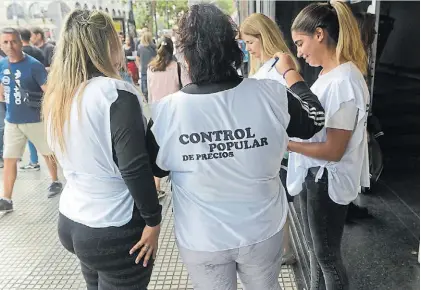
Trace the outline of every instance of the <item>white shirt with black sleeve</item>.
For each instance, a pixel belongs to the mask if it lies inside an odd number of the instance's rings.
[[[128,223],[132,219],[134,207],[136,208],[148,226],[157,226],[161,221],[161,208],[159,204],[156,191],[146,143],[146,120],[142,113],[141,102],[141,97],[135,88],[127,82],[105,77],[95,77],[90,80],[80,96],[74,98],[70,114],[69,124],[64,126],[65,153],[61,152],[58,145],[51,137],[50,130],[47,130],[48,143],[53,150],[62,168],[67,182],[60,199],[59,211],[69,219],[92,228],[119,227]]]

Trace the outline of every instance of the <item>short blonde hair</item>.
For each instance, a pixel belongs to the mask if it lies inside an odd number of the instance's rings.
[[[152,34],[148,31],[146,31],[142,33],[140,40],[141,45],[144,46],[150,46],[152,43],[152,39],[153,41]]]

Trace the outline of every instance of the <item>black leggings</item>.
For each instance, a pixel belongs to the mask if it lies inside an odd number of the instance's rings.
[[[73,221],[69,219],[60,213],[59,217],[58,230],[59,237],[62,244],[66,249],[77,256],[80,260],[82,273],[86,282],[88,290],[111,290],[115,289],[124,290],[146,290],[149,283],[153,267],[153,261],[144,269],[142,260],[139,264],[135,264],[136,253],[130,256],[129,251],[140,239],[146,222],[140,217],[138,210],[134,210],[132,221],[121,227],[91,228]]]
[[[341,244],[347,210],[348,206],[338,204],[331,200],[328,193],[328,174],[326,168],[322,177],[317,183],[315,180],[319,167],[309,169],[305,182],[303,190],[300,194],[300,204],[304,227],[305,237],[308,244],[310,255],[311,283],[310,290],[348,290],[349,288],[347,273],[342,260],[341,251]]]

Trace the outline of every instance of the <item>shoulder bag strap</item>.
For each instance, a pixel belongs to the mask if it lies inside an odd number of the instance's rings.
[[[180,91],[183,87],[181,79],[181,66],[179,62],[177,62],[177,70],[178,76],[179,86]]]

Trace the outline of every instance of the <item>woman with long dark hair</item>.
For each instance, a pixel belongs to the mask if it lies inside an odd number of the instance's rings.
[[[136,51],[134,41],[132,36],[127,36],[125,40],[125,43],[123,47],[125,56],[126,58],[126,62],[127,70],[134,84],[138,84],[139,76],[139,72],[136,63],[135,64],[136,59],[135,55],[132,54],[137,52]]]
[[[185,58],[192,83],[152,105],[153,132],[159,147],[156,163],[160,168],[171,172],[176,240],[183,260],[186,265],[195,289],[233,290],[237,288],[237,272],[245,290],[280,290],[278,276],[281,269],[283,229],[288,210],[286,196],[278,174],[289,136],[310,138],[324,126],[324,113],[319,102],[295,69],[295,64],[289,55],[277,52],[278,62],[275,69],[281,73],[291,91],[278,82],[270,80],[242,79],[237,72],[242,62],[243,54],[236,41],[237,28],[230,18],[215,6],[208,4],[191,5],[179,24],[179,48]]]
[[[155,102],[168,95],[179,91],[182,87],[190,82],[186,71],[181,64],[177,62],[173,54],[174,50],[174,46],[170,37],[163,37],[158,44],[157,56],[152,60],[148,67],[147,76],[149,103]]]
[[[311,280],[310,290],[325,289],[330,290],[349,289],[348,278],[341,255],[341,243],[348,206],[357,196],[362,187],[369,187],[368,152],[366,126],[369,103],[369,94],[364,76],[367,70],[367,59],[357,22],[348,6],[344,3],[336,1],[331,3],[313,3],[304,8],[295,19],[291,28],[293,40],[297,47],[298,57],[302,57],[311,66],[323,68],[317,80],[310,89],[318,96],[326,112],[326,127],[308,141],[295,140],[289,142],[290,155],[287,180],[288,190],[291,195],[300,194],[301,210],[306,238],[310,252]]]

